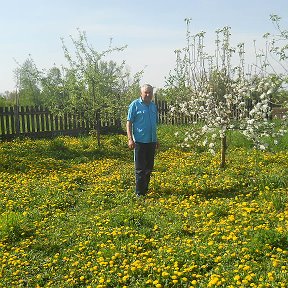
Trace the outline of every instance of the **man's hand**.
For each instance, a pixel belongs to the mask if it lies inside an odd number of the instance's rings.
[[[128,139],[128,146],[130,150],[131,148],[131,150],[135,148],[135,143],[133,139]]]

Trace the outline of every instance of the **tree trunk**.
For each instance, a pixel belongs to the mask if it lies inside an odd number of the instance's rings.
[[[226,135],[222,138],[221,139],[221,162],[220,167],[223,168],[225,167],[226,156],[227,144],[227,139]]]
[[[98,109],[96,113],[96,124],[97,138],[97,142],[99,148],[100,146],[100,127],[101,129],[100,120],[100,109]]]

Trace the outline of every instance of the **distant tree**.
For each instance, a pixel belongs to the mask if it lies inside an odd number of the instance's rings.
[[[45,106],[54,108],[54,113],[58,108],[57,113],[64,112],[69,99],[68,90],[67,92],[65,86],[67,81],[63,72],[58,67],[54,66],[45,73],[47,74],[42,75],[41,80],[41,84],[42,90],[41,92],[43,100]]]
[[[41,85],[39,77],[39,72],[31,56],[24,61],[24,64],[18,64],[18,66],[14,71],[17,82],[18,98],[19,96],[18,103],[20,105],[40,105],[43,103],[41,97]]]
[[[16,91],[11,91],[13,92],[8,91],[4,91],[6,92],[0,94],[0,106],[3,107],[11,106],[15,105],[16,101],[16,97],[17,95]]]

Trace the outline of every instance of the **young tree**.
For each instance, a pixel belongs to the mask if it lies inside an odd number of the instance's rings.
[[[92,46],[88,44],[86,33],[78,30],[78,39],[71,38],[74,49],[72,54],[62,39],[64,55],[68,63],[68,67],[63,67],[63,71],[61,74],[59,69],[50,70],[46,77],[43,78],[42,84],[45,90],[49,92],[51,96],[49,103],[50,108],[55,112],[59,113],[64,111],[79,112],[88,121],[94,124],[94,128],[97,132],[98,143],[100,146],[100,117],[99,112],[104,113],[110,113],[113,119],[117,115],[119,120],[118,125],[120,126],[121,113],[124,105],[126,110],[127,101],[135,87],[139,88],[139,81],[142,75],[142,72],[137,73],[133,76],[131,76],[125,65],[125,61],[118,63],[110,58],[113,53],[123,51],[127,46],[112,48],[110,42],[110,47],[106,50],[98,53]]]
[[[171,108],[171,112],[180,112],[193,118],[193,122],[186,134],[184,145],[188,146],[192,143],[207,146],[211,152],[215,154],[215,142],[217,138],[221,138],[221,167],[225,167],[225,160],[227,145],[227,131],[237,129],[254,142],[256,148],[263,150],[266,146],[265,140],[268,135],[274,136],[283,134],[284,130],[282,126],[277,130],[274,122],[269,121],[271,113],[271,95],[275,94],[288,78],[280,74],[268,74],[267,69],[267,62],[263,63],[252,71],[246,72],[244,57],[245,52],[243,43],[238,44],[237,49],[230,46],[230,26],[216,31],[215,52],[212,56],[205,51],[204,38],[206,33],[202,32],[192,36],[189,29],[190,19],[186,19],[187,29],[187,46],[177,53],[175,73],[169,75],[167,81],[167,90],[171,89],[181,94]],[[238,64],[233,66],[233,56],[238,55]]]

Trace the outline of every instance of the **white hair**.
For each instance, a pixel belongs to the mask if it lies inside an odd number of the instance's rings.
[[[141,91],[148,89],[152,91],[153,91],[153,86],[149,84],[143,84],[141,88]]]

